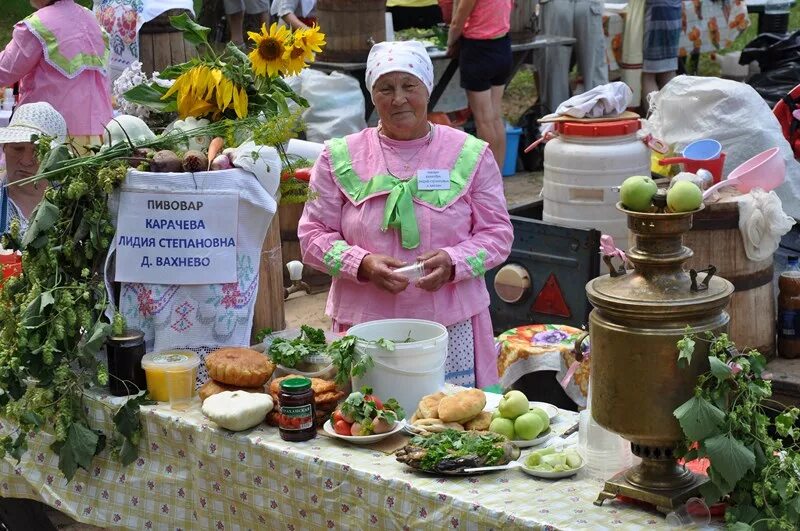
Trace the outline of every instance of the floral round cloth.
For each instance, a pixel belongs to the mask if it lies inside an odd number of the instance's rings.
[[[521,326],[507,331],[498,336],[499,347],[498,370],[502,387],[506,390],[526,374],[537,371],[557,371],[557,380],[562,381],[568,374],[575,361],[572,351],[576,342],[585,331],[565,325],[537,324]],[[577,364],[564,388],[567,395],[581,408],[586,408],[589,380],[589,362],[587,356],[582,363]],[[583,352],[588,354],[588,340],[583,343]]]

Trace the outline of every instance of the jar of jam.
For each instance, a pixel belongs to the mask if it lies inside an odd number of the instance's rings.
[[[141,390],[146,389],[147,385],[145,372],[142,367],[142,359],[145,354],[144,332],[134,329],[128,329],[121,334],[109,337],[106,342],[106,350],[108,362],[109,382],[109,390],[113,396],[126,396],[136,394]]]
[[[280,389],[279,400],[280,411],[279,422],[280,435],[283,440],[294,442],[308,441],[316,436],[314,394],[310,379],[303,377],[294,377],[282,381]]]

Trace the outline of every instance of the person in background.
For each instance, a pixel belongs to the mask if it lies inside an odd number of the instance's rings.
[[[19,220],[22,235],[27,227],[32,211],[42,199],[47,186],[46,182],[39,182],[22,185],[14,185],[14,183],[35,175],[39,167],[32,135],[44,135],[53,138],[56,143],[66,142],[67,132],[67,125],[63,117],[48,103],[40,102],[20,105],[15,111],[8,128],[0,128],[0,145],[5,156],[5,173],[0,173],[0,235],[8,232],[12,220]]]
[[[603,0],[541,0],[542,32],[548,35],[576,38],[575,46],[578,70],[583,79],[584,90],[589,90],[599,85],[608,83],[608,70],[605,53],[605,42],[602,25]],[[540,57],[536,67],[540,78],[541,100],[549,112],[555,112],[556,108],[571,96],[569,80],[570,60],[572,49],[568,46],[548,47]]]
[[[76,145],[98,144],[102,142],[104,127],[113,117],[108,68],[109,53],[108,42],[93,13],[71,0],[31,0],[31,4],[37,11],[15,25],[11,41],[0,54],[0,87],[19,83],[19,104],[47,102],[61,114],[66,122],[68,133]]]
[[[432,62],[421,42],[381,42],[372,47],[367,60],[366,82],[380,120],[377,127],[328,142],[313,167],[310,184],[316,198],[307,202],[297,230],[304,263],[334,277],[325,312],[332,317],[335,333],[367,321],[390,318],[414,318],[437,321],[449,330],[449,345],[445,366],[446,380],[454,384],[483,387],[497,383],[497,360],[484,273],[507,259],[513,238],[500,171],[486,143],[457,129],[431,124],[427,119],[427,106],[434,82]],[[413,282],[393,270],[413,263],[423,263],[425,275]]]
[[[392,14],[393,27],[395,31],[411,28],[429,28],[443,22],[442,11],[438,4],[438,0],[387,0],[386,4],[388,12]]]
[[[315,13],[316,0],[273,0],[271,11],[272,15],[276,17],[293,30],[306,28],[316,24],[316,11]]]
[[[228,22],[232,42],[241,48],[245,47],[243,28],[245,13],[249,15],[258,15],[260,19],[260,24],[266,24],[268,28],[270,24],[270,0],[224,0],[224,9]]]
[[[468,103],[474,118],[478,137],[488,142],[497,164],[502,167],[506,148],[506,135],[502,109],[502,101],[504,90],[512,72],[512,54],[509,34],[512,0],[459,0],[455,2],[448,37],[448,55],[453,56],[458,54],[461,73],[461,85],[467,92]]]
[[[678,54],[681,26],[682,0],[647,0],[645,8],[644,34],[642,76],[642,104],[646,112],[648,108],[647,96],[652,92],[657,92],[675,76],[678,68]]]

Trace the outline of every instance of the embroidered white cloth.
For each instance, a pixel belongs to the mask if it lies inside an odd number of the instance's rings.
[[[259,266],[264,238],[277,208],[275,197],[268,193],[252,173],[239,169],[208,172],[188,173],[153,173],[130,170],[121,189],[127,191],[165,192],[203,194],[238,193],[237,262],[237,282],[225,284],[195,285],[168,285],[133,283],[122,283],[119,304],[120,311],[125,317],[128,327],[143,330],[148,352],[186,347],[199,352],[202,358],[209,351],[222,346],[249,346],[259,275]],[[115,224],[119,203],[119,192],[108,201]]]

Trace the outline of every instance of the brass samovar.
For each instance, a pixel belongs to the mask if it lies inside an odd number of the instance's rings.
[[[635,245],[626,253],[635,270],[627,272],[610,267],[611,274],[592,279],[586,287],[588,297],[594,308],[590,315],[592,412],[594,418],[600,425],[630,441],[633,454],[641,458],[641,462],[608,480],[596,503],[621,495],[653,504],[664,512],[674,509],[698,492],[698,488],[708,478],[697,476],[676,462],[674,451],[685,436],[672,412],[691,397],[699,375],[708,370],[708,342],[697,340],[691,364],[679,368],[677,342],[684,336],[687,325],[697,334],[728,332],[729,317],[725,310],[734,289],[731,283],[714,275],[714,269],[685,271],[682,266],[694,253],[682,244],[682,236],[692,228],[692,213],[644,213],[628,211],[618,204],[618,208],[627,215],[629,228],[635,237]]]

